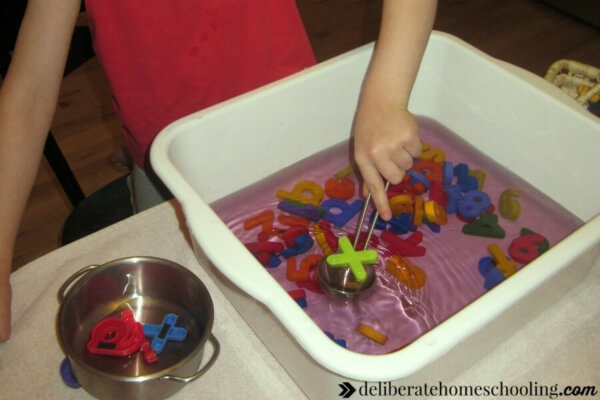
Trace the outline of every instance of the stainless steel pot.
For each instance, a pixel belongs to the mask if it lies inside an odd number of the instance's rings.
[[[167,260],[151,257],[132,257],[112,261],[102,265],[87,266],[70,277],[61,287],[58,294],[60,306],[57,317],[57,332],[60,344],[68,357],[75,375],[82,387],[93,396],[103,399],[163,399],[175,393],[188,383],[198,378],[211,367],[219,354],[219,343],[211,333],[214,311],[212,300],[204,284],[192,273],[182,266]],[[113,357],[88,353],[86,346],[93,327],[104,318],[120,316],[121,311],[128,308],[132,310],[137,322],[160,325],[166,313],[178,314],[177,326],[187,329],[187,338],[181,342],[169,342],[154,364],[145,364],[139,351],[130,357]],[[213,351],[207,363],[200,369],[203,351],[207,340],[212,343]]]

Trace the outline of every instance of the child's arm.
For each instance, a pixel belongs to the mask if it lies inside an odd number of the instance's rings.
[[[53,118],[71,38],[80,6],[80,0],[29,0],[9,69],[0,89],[0,269],[0,341],[7,340],[10,334],[10,305],[11,295],[9,279],[16,236],[20,223],[38,168],[46,136]]]
[[[389,220],[391,213],[383,187],[383,177],[395,185],[400,182],[406,170],[412,166],[412,158],[420,155],[421,147],[416,120],[407,109],[410,95],[427,41],[431,32],[438,0],[384,0],[380,34],[363,84],[353,128],[355,139],[355,158],[365,182],[364,191],[370,191],[375,204],[383,219]]]

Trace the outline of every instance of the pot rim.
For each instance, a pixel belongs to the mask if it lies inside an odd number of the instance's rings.
[[[130,256],[109,261],[91,270],[72,284],[59,307],[56,319],[56,333],[62,350],[69,359],[76,367],[83,368],[86,372],[90,373],[113,380],[123,382],[145,382],[150,380],[159,379],[167,375],[172,375],[174,371],[186,364],[195,357],[203,350],[211,334],[214,320],[214,305],[210,293],[200,278],[184,266],[167,259],[151,256]],[[211,314],[204,328],[202,335],[196,348],[185,357],[178,362],[166,368],[151,374],[136,376],[117,376],[95,368],[80,360],[71,352],[67,350],[60,327],[61,318],[65,305],[73,293],[100,273],[117,264],[128,263],[136,263],[142,261],[156,262],[172,268],[180,270],[192,280],[196,280],[199,285],[201,291],[205,292]]]

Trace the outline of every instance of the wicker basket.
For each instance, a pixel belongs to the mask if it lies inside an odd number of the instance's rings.
[[[588,107],[589,105],[600,101],[600,69],[576,61],[563,59],[555,62],[548,68],[545,79],[557,86],[576,100],[583,106]]]

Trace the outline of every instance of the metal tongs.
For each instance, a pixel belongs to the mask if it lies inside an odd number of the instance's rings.
[[[377,260],[377,253],[372,249],[366,256],[374,255],[374,260],[371,262],[360,263],[364,269],[357,274],[356,270],[349,265],[340,266],[336,263],[331,262],[342,254],[333,254],[323,258],[319,263],[317,267],[317,273],[319,280],[321,286],[325,292],[333,296],[346,300],[350,300],[364,293],[372,287],[375,281],[376,275],[374,267],[371,264]],[[356,229],[354,241],[351,249],[342,249],[343,252],[356,252],[360,236],[371,198],[371,193],[369,192],[366,197]],[[368,230],[364,245],[362,250],[367,250],[376,223],[380,213],[376,209]],[[348,244],[347,238],[340,238],[340,246],[344,246],[343,239]],[[388,192],[389,182],[386,182],[384,191]]]

